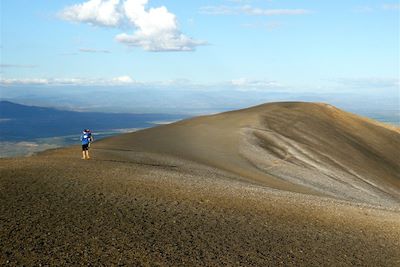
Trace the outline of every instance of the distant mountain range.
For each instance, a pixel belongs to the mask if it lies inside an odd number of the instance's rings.
[[[118,113],[84,112],[80,112],[60,110],[52,108],[48,108],[23,105],[6,101],[0,101],[0,141],[23,141],[32,140],[38,138],[61,136],[80,133],[84,128],[88,128],[94,131],[105,131],[117,129],[134,128],[145,128],[153,126],[154,122],[163,121],[173,121],[181,119],[186,115],[162,114],[140,114]]]

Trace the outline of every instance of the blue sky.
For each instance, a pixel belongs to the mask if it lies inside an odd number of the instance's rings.
[[[294,91],[339,90],[360,90],[364,88],[390,92],[394,97],[398,97],[400,64],[399,47],[399,1],[285,1],[251,0],[191,1],[154,0],[93,0],[89,1],[69,0],[1,0],[1,82],[3,86],[24,85],[105,85],[110,86],[156,84],[180,86],[187,88],[192,86],[213,87],[228,85],[245,90],[250,89],[289,88]]]

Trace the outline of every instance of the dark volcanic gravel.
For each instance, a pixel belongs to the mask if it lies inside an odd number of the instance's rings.
[[[283,193],[229,179],[228,174],[194,164],[174,162],[168,159],[151,160],[142,156],[123,162],[119,160],[108,160],[99,152],[93,151],[94,159],[90,161],[79,160],[79,151],[71,148],[28,158],[14,159],[4,159],[0,161],[0,265],[5,266],[203,266],[400,266],[400,217],[398,212],[298,194]]]

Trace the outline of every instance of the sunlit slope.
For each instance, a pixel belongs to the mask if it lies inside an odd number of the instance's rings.
[[[400,135],[399,129],[348,113],[326,104],[312,103],[289,102],[266,104],[247,109],[200,117],[99,141],[93,148],[118,151],[145,152],[166,154],[218,168],[236,175],[242,180],[282,190],[334,197],[342,199],[381,205],[398,206],[400,202]]]

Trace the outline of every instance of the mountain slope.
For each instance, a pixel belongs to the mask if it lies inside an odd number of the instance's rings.
[[[47,151],[31,157],[0,159],[0,266],[62,266],[66,265],[133,266],[400,266],[400,228],[399,179],[399,130],[345,112],[323,104],[301,103],[274,103],[237,111],[196,118],[95,142],[91,150],[92,160],[80,160],[80,146]]]
[[[399,129],[372,121],[340,110],[329,105],[321,104],[292,102],[267,104],[247,109],[191,119],[172,124],[145,130],[104,140],[94,146],[99,149],[128,150],[166,154],[194,161],[230,172],[249,182],[289,191],[319,195],[380,205],[398,205],[400,197],[400,136]]]

